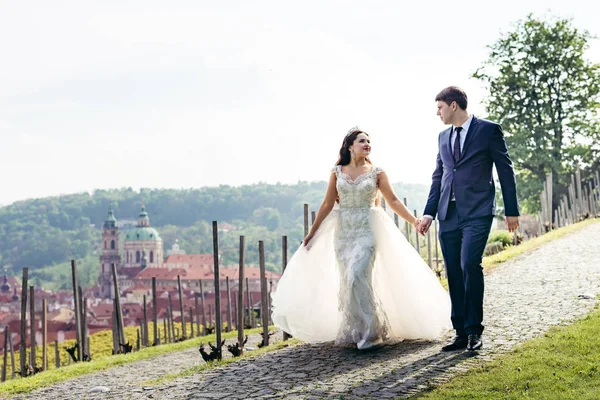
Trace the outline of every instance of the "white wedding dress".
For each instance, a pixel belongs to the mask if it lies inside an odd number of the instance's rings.
[[[378,193],[377,176],[382,170],[376,167],[353,180],[337,166],[334,170],[336,174],[339,203],[323,222],[306,249],[302,244],[290,260],[273,296],[273,323],[284,331],[303,341],[310,342],[334,341],[339,345],[355,345],[360,349],[373,347],[388,339],[435,339],[451,328],[449,296],[428,266],[406,239],[383,209],[374,205]]]

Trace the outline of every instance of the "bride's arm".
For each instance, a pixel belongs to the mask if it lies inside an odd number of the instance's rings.
[[[329,214],[333,208],[338,194],[337,193],[336,182],[337,180],[335,172],[333,172],[330,177],[329,183],[325,197],[319,209],[314,222],[309,232],[303,242],[305,247],[315,234],[319,227],[323,221]]]
[[[380,172],[378,175],[378,187],[386,201],[387,205],[397,214],[402,218],[414,226],[417,223],[418,219],[414,216],[411,213],[404,204],[404,203],[399,200],[389,182],[389,180],[385,172]]]

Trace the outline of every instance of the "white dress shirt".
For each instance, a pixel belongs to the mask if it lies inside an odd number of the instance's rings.
[[[460,145],[461,155],[462,153],[467,134],[469,128],[472,121],[473,116],[471,115],[461,126],[462,128],[460,140]],[[453,126],[452,128],[450,140],[451,142],[451,150],[455,148],[454,147],[456,139],[456,127]]]

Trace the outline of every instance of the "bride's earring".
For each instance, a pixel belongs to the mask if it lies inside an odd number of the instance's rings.
[[[356,158],[355,153],[352,151],[350,151],[351,155],[351,158],[354,159]]]

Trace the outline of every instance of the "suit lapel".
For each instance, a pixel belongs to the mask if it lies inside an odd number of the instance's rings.
[[[441,142],[442,146],[442,151],[446,153],[447,157],[448,157],[454,161],[454,157],[453,157],[451,149],[450,142],[451,135],[450,135],[452,128],[449,128],[442,132]]]
[[[478,122],[477,118],[474,115],[466,135],[466,137],[461,154],[461,155],[457,163],[461,161],[464,157],[467,151],[468,147],[473,140],[474,136],[476,135]]]

